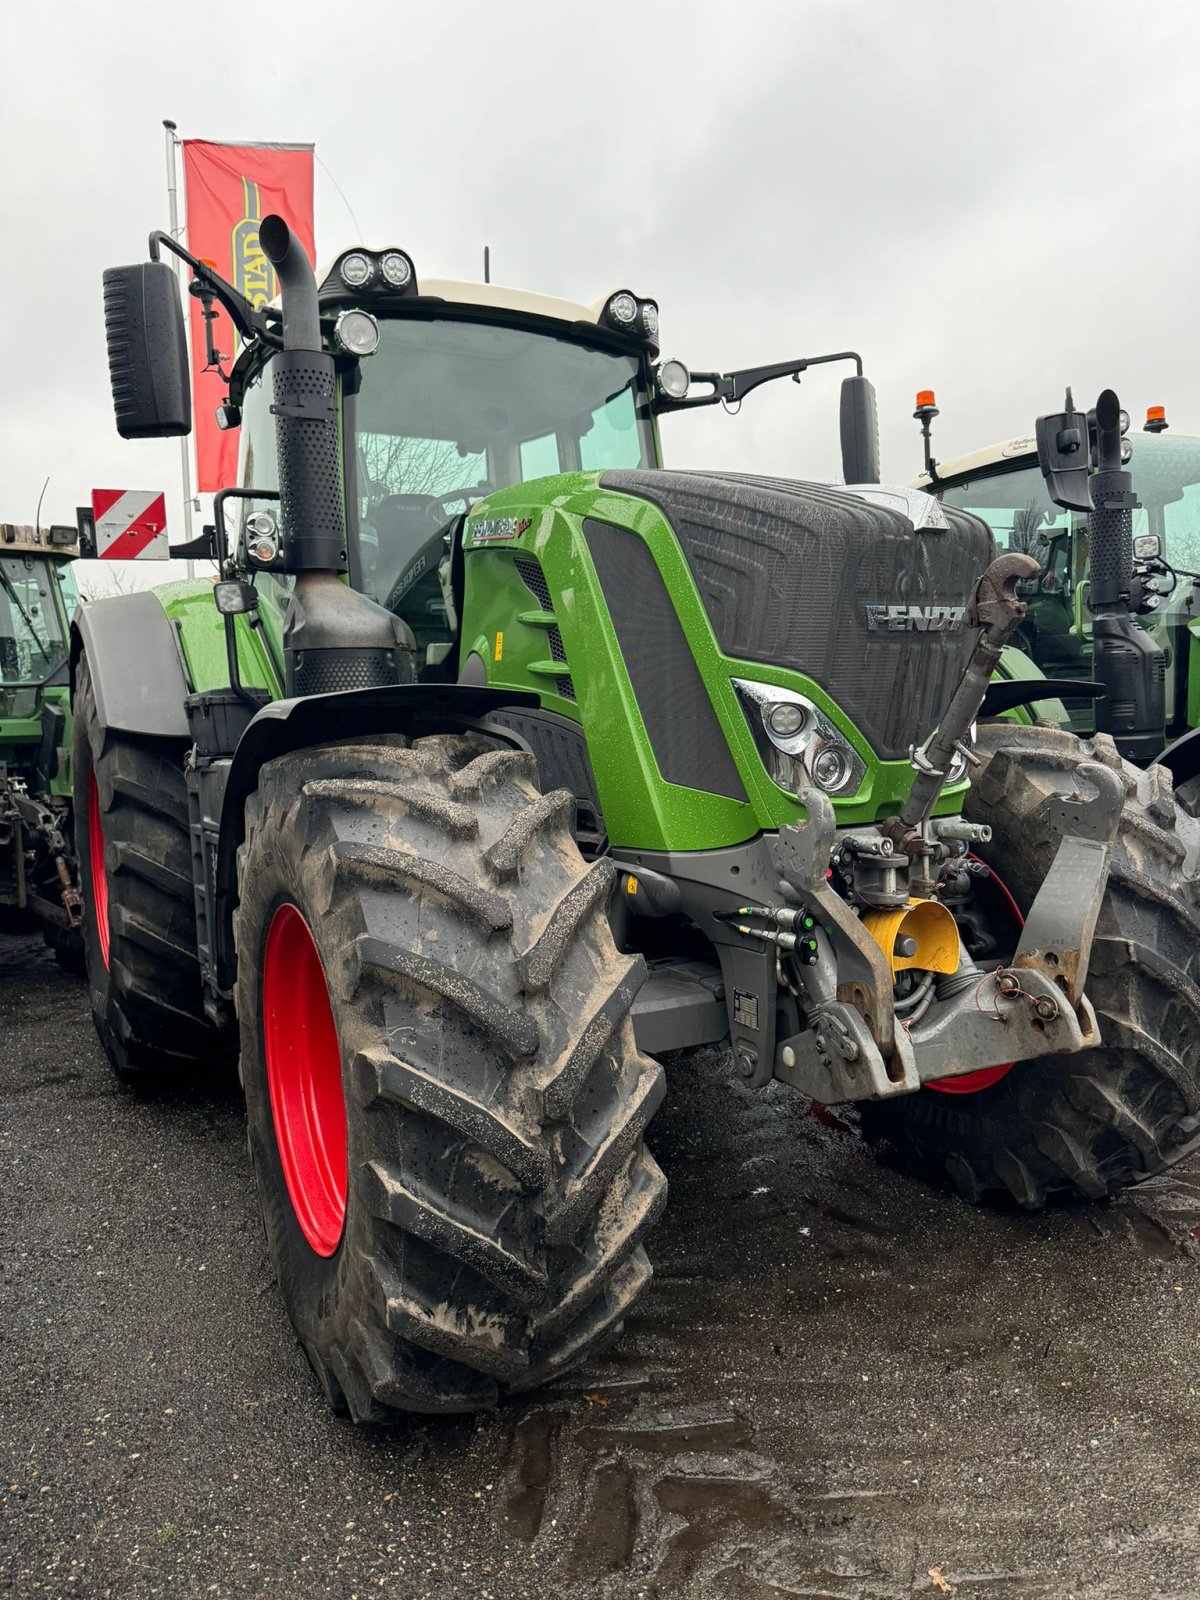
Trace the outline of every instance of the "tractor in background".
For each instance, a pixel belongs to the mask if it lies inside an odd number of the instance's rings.
[[[80,554],[75,528],[0,523],[0,927],[9,932],[40,929],[61,963],[76,970],[82,968],[81,905],[74,851],[71,769],[72,733],[69,700],[69,628],[79,600],[70,563]]]
[[[987,522],[999,546],[1033,554],[1042,571],[1022,588],[1028,610],[997,675],[1013,687],[994,689],[992,706],[1022,696],[1025,718],[1037,687],[1036,711],[1086,737],[1097,731],[1111,734],[1123,756],[1141,766],[1156,762],[1170,770],[1181,802],[1194,811],[1200,801],[1200,438],[1169,432],[1164,406],[1149,406],[1142,431],[1130,432],[1128,414],[1118,408],[1117,425],[1103,444],[1095,410],[1051,414],[1039,430],[944,462],[934,460],[929,428],[938,411],[932,391],[921,391],[914,414],[924,437],[925,471],[915,482],[946,503],[970,510]],[[1105,499],[1112,496],[1114,471],[1125,475],[1114,491],[1128,497],[1128,543],[1096,555],[1107,539]],[[1066,455],[1055,448],[1053,434],[1064,430],[1077,438]]]

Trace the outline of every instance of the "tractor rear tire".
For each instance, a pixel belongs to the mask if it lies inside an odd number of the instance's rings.
[[[665,1092],[661,1067],[637,1051],[629,1011],[645,965],[616,951],[608,921],[611,863],[584,864],[572,835],[573,803],[567,791],[539,794],[532,757],[467,735],[318,747],[270,761],[250,802],[239,868],[237,999],[250,1144],[268,1240],[288,1314],[331,1405],[359,1422],[392,1422],[405,1412],[468,1412],[557,1377],[613,1339],[652,1275],[641,1237],[665,1205],[666,1184],[642,1137]]]
[[[1096,1049],[1017,1064],[1000,1080],[976,1093],[947,1093],[928,1088],[896,1100],[863,1105],[863,1128],[868,1139],[889,1142],[905,1167],[950,1182],[972,1203],[1007,1197],[1033,1209],[1060,1195],[1098,1199],[1164,1171],[1200,1144],[1200,823],[1181,812],[1172,793],[1169,773],[1156,765],[1142,772],[1122,760],[1106,734],[1083,741],[1057,728],[998,722],[981,726],[977,750],[984,762],[965,805],[968,818],[992,826],[993,841],[977,853],[994,865],[1024,912],[1053,860],[1057,840],[1037,818],[1047,796],[1070,791],[1081,762],[1097,761],[1122,775],[1126,797],[1091,956],[1086,992],[1097,1013],[1102,1042]]]
[[[86,654],[78,664],[73,702],[75,833],[84,906],[83,931],[84,955],[95,1026],[113,1069],[121,1079],[147,1084],[195,1070],[196,1063],[223,1064],[231,1058],[231,1032],[218,1030],[205,1016],[199,964],[182,744],[106,731],[99,724]]]

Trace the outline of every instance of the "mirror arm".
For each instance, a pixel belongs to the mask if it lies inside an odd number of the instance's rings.
[[[719,403],[735,404],[759,386],[782,377],[791,377],[798,382],[802,374],[812,366],[848,360],[855,362],[857,376],[862,376],[863,366],[861,356],[852,350],[746,369],[739,369],[727,374],[692,372],[693,381],[713,385],[713,392],[674,400],[664,396],[656,399],[655,412],[663,413]]]
[[[195,276],[191,291],[210,305],[213,298],[219,300],[244,340],[261,339],[268,343],[279,344],[278,340],[269,332],[264,314],[256,309],[230,284],[205,262],[193,255],[164,230],[157,230],[150,235],[149,251],[152,261],[160,261],[163,246],[188,264]],[[206,328],[211,358],[211,323]]]

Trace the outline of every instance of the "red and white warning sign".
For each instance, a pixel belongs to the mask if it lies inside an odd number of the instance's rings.
[[[169,549],[164,492],[149,490],[94,489],[91,496],[98,558],[108,560],[169,559]]]

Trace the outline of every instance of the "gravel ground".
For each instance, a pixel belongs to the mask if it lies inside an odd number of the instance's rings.
[[[756,1098],[729,1083],[720,1051],[677,1062],[652,1144],[672,1183],[672,1205],[652,1242],[656,1284],[613,1351],[542,1397],[481,1416],[359,1432],[328,1415],[277,1301],[252,1192],[236,1085],[210,1082],[151,1098],[118,1087],[93,1036],[83,984],[60,972],[35,940],[0,939],[0,1595],[130,1599],[160,1596],[518,1600],[676,1596],[745,1600],[879,1600],[954,1592],[962,1600],[1200,1598],[1199,1163],[1114,1204],[1032,1216],[979,1212],[878,1165],[853,1134],[822,1125],[782,1089]]]

